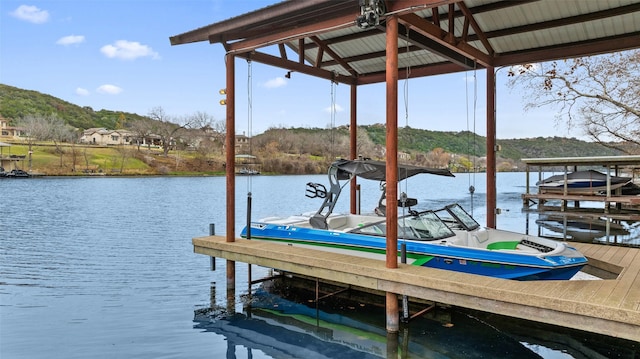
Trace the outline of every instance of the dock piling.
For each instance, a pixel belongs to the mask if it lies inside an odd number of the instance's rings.
[[[215,271],[216,269],[216,258],[212,256],[210,258],[211,263],[210,265],[211,271]],[[215,225],[214,223],[210,223],[209,226],[209,234],[210,236],[214,236],[215,234]]]
[[[399,330],[399,316],[398,299],[397,294],[390,292],[386,292],[386,328],[387,332],[392,333],[397,333]]]

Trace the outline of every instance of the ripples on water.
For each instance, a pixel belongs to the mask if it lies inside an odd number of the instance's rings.
[[[0,227],[0,358],[106,358],[125,357],[148,358],[214,358],[271,357],[263,350],[239,345],[230,352],[228,336],[211,333],[210,328],[194,322],[194,311],[226,304],[223,294],[211,298],[212,283],[225,284],[224,261],[218,260],[219,271],[209,272],[209,258],[193,254],[191,238],[208,234],[209,223],[215,223],[219,234],[225,233],[225,178],[174,178],[155,177],[151,178],[48,178],[0,181],[3,204]],[[281,216],[315,210],[320,202],[304,198],[304,186],[309,180],[326,184],[326,176],[264,176],[252,178],[250,186],[244,178],[238,178],[236,218],[238,234],[244,221],[246,194],[251,189],[254,218],[276,215]],[[484,183],[477,183],[473,201],[468,192],[469,177],[458,177],[452,182],[413,183],[404,188],[410,195],[419,191],[423,208],[458,201],[468,208],[472,204],[479,223],[484,223]],[[519,188],[509,187],[498,198],[500,207],[510,209],[497,221],[518,231],[523,231]],[[377,183],[362,183],[363,191],[374,191],[372,198],[363,198],[363,212],[373,209],[378,198]],[[246,265],[237,264],[238,295],[246,294]],[[438,354],[445,358],[480,357],[490,352],[479,350],[469,356],[454,352]],[[542,347],[543,357],[564,358],[563,349]],[[254,276],[266,275],[266,270],[254,268]],[[346,201],[337,207],[337,211],[347,211]],[[238,296],[236,309],[242,313],[242,302]]]

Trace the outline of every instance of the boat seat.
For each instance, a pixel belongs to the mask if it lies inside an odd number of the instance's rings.
[[[344,216],[338,216],[336,217],[329,217],[327,220],[328,228],[331,229],[338,229],[347,225],[347,218]]]
[[[473,234],[473,239],[479,244],[480,244],[488,240],[488,231],[486,230],[480,230]]]

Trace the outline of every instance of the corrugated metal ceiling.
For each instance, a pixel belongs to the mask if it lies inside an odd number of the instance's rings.
[[[625,50],[640,47],[640,0],[576,1],[537,0],[507,1],[485,0],[403,0],[386,2],[386,13],[381,16],[379,25],[363,29],[356,25],[356,18],[361,12],[358,0],[295,0],[279,3],[250,13],[171,37],[171,43],[175,45],[200,41],[223,44],[229,53],[288,69],[349,83],[371,83],[385,80],[379,75],[385,72],[385,17],[397,15],[399,20],[398,61],[399,68],[412,67],[412,77],[466,70],[475,67],[494,67]],[[273,46],[277,50],[265,50]]]

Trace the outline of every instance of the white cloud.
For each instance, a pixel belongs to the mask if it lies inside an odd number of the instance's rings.
[[[340,112],[344,111],[344,108],[339,105],[340,104],[335,104],[334,106],[335,112]],[[330,106],[326,108],[325,107],[324,111],[330,113],[331,113],[332,109],[332,107]]]
[[[77,95],[84,96],[88,96],[90,94],[89,90],[82,88],[78,87],[75,91]]]
[[[117,86],[109,84],[99,86],[96,90],[97,92],[103,94],[115,95],[120,93],[124,90],[123,89]]]
[[[48,21],[49,17],[48,11],[39,9],[38,7],[34,6],[24,5],[20,5],[17,9],[10,13],[13,16],[19,19],[23,20],[37,24],[43,23]]]
[[[143,45],[138,42],[134,42],[125,40],[119,40],[112,44],[103,46],[100,50],[103,54],[109,58],[116,58],[126,60],[133,60],[140,57],[150,57],[154,59],[160,59],[159,54],[150,47],[146,45]]]
[[[80,35],[71,35],[60,38],[56,43],[57,44],[66,46],[74,44],[78,44],[84,42],[85,38],[84,36]]]
[[[276,78],[269,80],[263,84],[264,87],[269,88],[276,88],[280,87],[285,86],[287,82],[286,81],[284,78],[280,77],[276,77]]]

